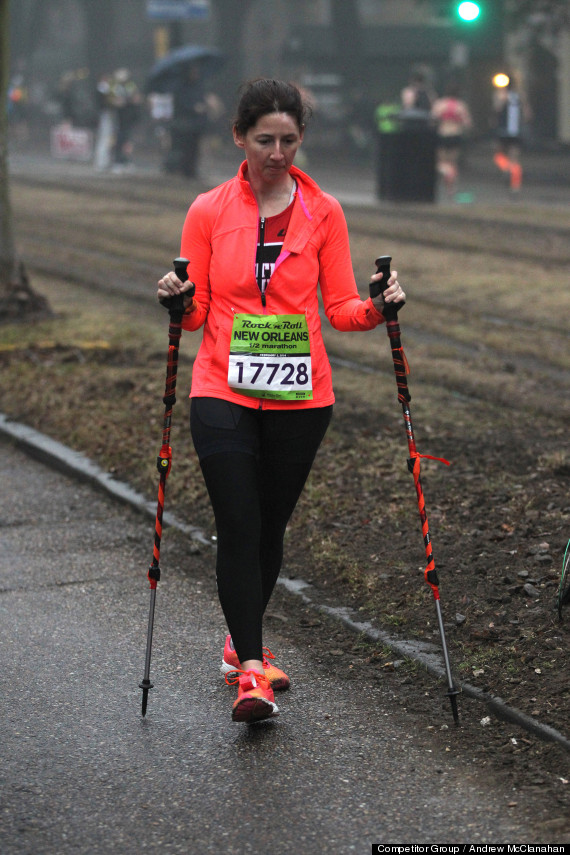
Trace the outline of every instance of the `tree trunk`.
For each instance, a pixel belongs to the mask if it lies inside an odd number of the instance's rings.
[[[87,40],[85,45],[86,65],[90,72],[94,86],[102,75],[109,72],[114,68],[125,63],[120,61],[120,50],[109,38],[109,34],[115,32],[115,0],[97,0],[97,2],[90,2],[84,3],[84,11],[86,23]]]
[[[331,10],[333,37],[336,54],[337,66],[344,79],[344,90],[350,97],[352,92],[360,86],[363,78],[363,66],[364,62],[362,54],[360,20],[357,0],[331,0]]]
[[[215,15],[217,38],[217,45],[225,55],[226,61],[219,75],[221,90],[220,94],[225,104],[234,104],[237,99],[239,87],[244,81],[244,36],[246,23],[254,0],[214,0],[213,7]]]
[[[41,0],[18,0],[17,6],[12,0],[12,17],[10,28],[11,55],[15,61],[14,66],[20,60],[24,60],[33,55],[40,44],[46,30],[49,5]]]
[[[0,323],[33,318],[45,317],[51,314],[47,301],[32,291],[23,262],[16,260],[13,233],[9,186],[8,163],[8,133],[7,98],[10,64],[9,41],[9,0],[0,0]]]

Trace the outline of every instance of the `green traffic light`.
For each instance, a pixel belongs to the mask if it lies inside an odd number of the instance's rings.
[[[469,22],[475,21],[479,17],[481,9],[479,4],[474,2],[461,2],[457,7],[457,15],[463,20]]]

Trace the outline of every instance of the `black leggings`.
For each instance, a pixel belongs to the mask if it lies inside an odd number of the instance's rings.
[[[191,403],[190,420],[192,435],[214,512],[217,531],[217,551],[216,574],[220,603],[240,661],[262,658],[262,618],[276,583],[282,563],[284,534],[332,415],[332,407],[283,410],[261,410],[244,407],[218,399],[194,398]]]

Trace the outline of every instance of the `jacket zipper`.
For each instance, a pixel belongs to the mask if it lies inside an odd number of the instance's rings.
[[[258,284],[261,295],[261,301],[264,308],[266,307],[266,303],[265,288],[263,282],[264,271],[263,266],[263,254],[265,230],[265,217],[260,217],[260,226],[259,249],[260,262],[258,276]]]
[[[262,305],[265,310],[266,304],[266,300],[265,291],[263,283],[264,272],[263,265],[263,254],[265,231],[265,217],[260,217],[259,251],[260,262],[258,272],[258,285],[260,292]],[[259,398],[258,410],[263,410],[263,399]]]

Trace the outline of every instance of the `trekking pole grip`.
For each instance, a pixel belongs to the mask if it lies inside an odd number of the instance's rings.
[[[393,257],[385,255],[376,258],[375,263],[377,268],[376,273],[382,273],[384,278],[379,282],[370,283],[370,296],[373,298],[384,292],[388,286],[388,281],[391,274],[391,270],[390,265]],[[382,312],[387,321],[396,319],[398,311],[405,305],[405,300],[397,303],[386,303]]]
[[[168,298],[161,300],[162,305],[169,311],[170,315],[184,313],[184,297],[187,295],[193,298],[195,291],[195,286],[193,286],[183,294],[178,294]],[[190,263],[188,259],[179,257],[173,260],[174,269],[175,273],[182,282],[186,282],[188,279],[187,265]]]
[[[188,279],[187,265],[189,264],[189,260],[187,258],[183,258],[179,257],[179,258],[174,259],[173,263],[175,272],[178,277],[182,282],[186,282]]]

